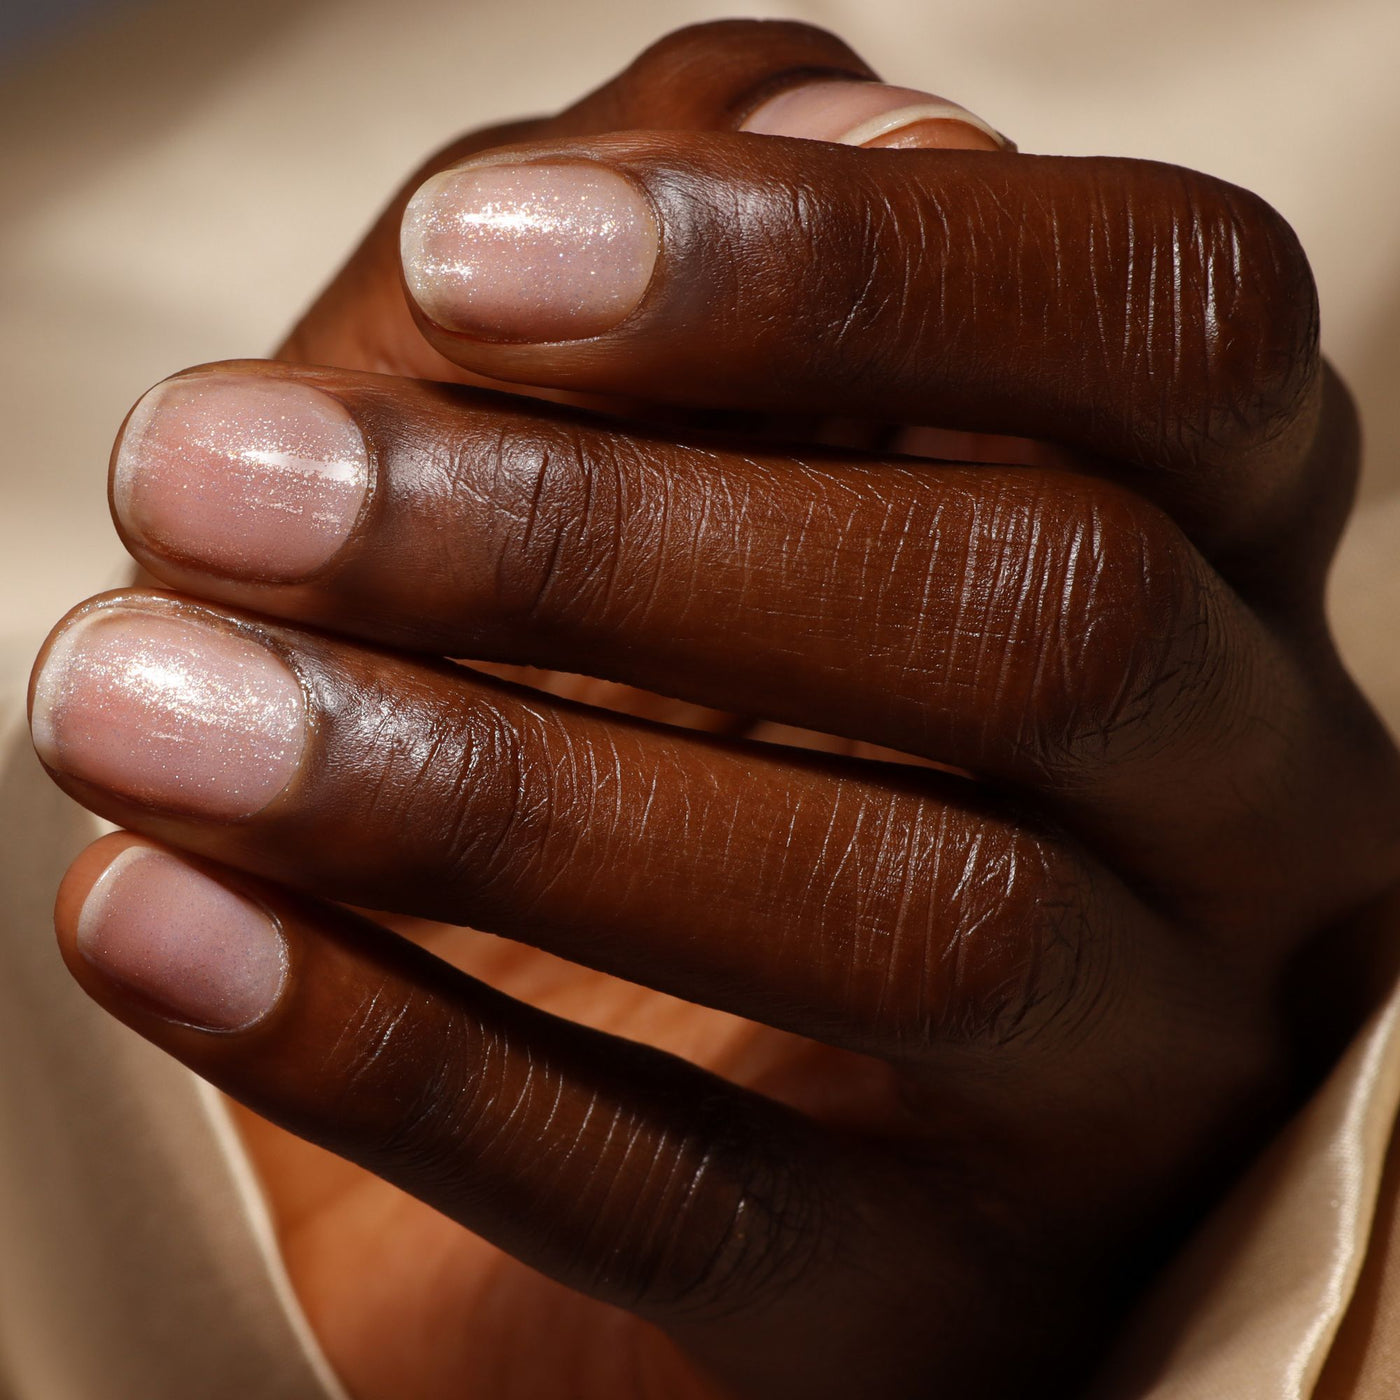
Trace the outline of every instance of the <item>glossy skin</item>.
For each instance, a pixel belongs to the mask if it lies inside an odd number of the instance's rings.
[[[333,391],[371,440],[381,485],[354,544],[304,586],[216,580],[127,542],[180,608],[235,620],[292,662],[313,704],[314,739],[294,787],[251,820],[219,824],[150,810],[56,773],[79,800],[131,830],[218,864],[280,914],[292,944],[293,978],[276,1015],[251,1032],[217,1037],[167,1023],[124,998],[71,948],[77,903],[122,836],[84,855],[60,897],[59,932],[75,975],[101,1003],[246,1104],[339,1160],[247,1114],[296,1286],[335,1366],[362,1400],[559,1396],[982,1397],[1074,1393],[1107,1339],[1121,1302],[1316,1074],[1362,1010],[1376,916],[1400,879],[1400,767],[1387,739],[1337,663],[1322,615],[1322,584],[1357,471],[1356,427],[1344,393],[1318,357],[1312,280],[1291,232],[1266,205],[1204,176],[1144,163],[942,151],[870,151],[733,134],[746,109],[797,75],[867,72],[836,39],[798,26],[728,24],[681,32],[563,117],[474,137],[433,164],[508,141],[612,164],[651,191],[664,222],[664,263],[641,309],[614,332],[572,345],[487,344],[412,321],[398,280],[396,220],[415,179],[289,340],[284,358],[337,369],[244,364],[235,373],[289,375]],[[836,431],[830,419],[1022,436],[1057,445],[1010,466],[984,441],[978,465],[790,444]],[[483,380],[528,384],[649,419],[651,426],[459,388]],[[323,900],[375,909],[447,962]],[[493,931],[512,941],[426,927],[425,919]],[[491,677],[436,658],[490,662]]]

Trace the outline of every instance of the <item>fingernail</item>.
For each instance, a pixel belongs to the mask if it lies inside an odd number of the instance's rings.
[[[276,1004],[286,978],[288,950],[278,926],[266,912],[171,855],[150,847],[130,846],[117,855],[88,892],[79,915],[74,943],[82,956],[112,980],[168,1018],[208,1030],[233,1031],[246,1029],[266,1016]]]
[[[442,327],[482,338],[538,342],[586,338],[614,328],[637,306],[650,282],[658,251],[657,221],[645,196],[626,179],[603,166],[583,162],[566,165],[531,164],[489,165],[443,172],[424,183],[407,206],[402,227],[401,253],[408,289],[427,316]]]
[[[286,786],[297,769],[305,738],[305,704],[300,686],[290,671],[261,645],[210,624],[130,608],[110,607],[80,616],[55,638],[34,683],[31,725],[35,746],[48,766],[142,804],[214,818],[241,818],[261,810]]]
[[[811,83],[783,91],[753,111],[740,128],[751,133],[803,138],[864,147],[907,146],[999,150],[1008,146],[1005,138],[967,109],[926,92],[874,83],[837,80]]]
[[[304,384],[243,375],[196,375],[159,384],[140,400],[123,431],[113,472],[113,503],[122,526],[154,552],[220,574],[284,583],[303,579],[329,560],[347,540],[368,490],[369,460],[364,440],[349,412],[333,397]]]

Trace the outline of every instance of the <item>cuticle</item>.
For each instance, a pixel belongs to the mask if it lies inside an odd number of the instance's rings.
[[[267,1026],[283,1008],[284,1000],[293,972],[292,946],[282,919],[263,901],[250,895],[244,889],[225,885],[269,920],[278,941],[280,952],[280,977],[274,994],[266,1009],[248,1021],[233,1027],[212,1027],[168,1017],[174,1024],[180,1024],[207,1034],[223,1038],[241,1035]]]
[[[377,445],[358,414],[340,392],[317,385],[318,389],[342,408],[355,427],[365,450],[367,469],[364,496],[346,538],[330,557],[303,579],[285,582],[285,586],[297,587],[318,579],[335,564],[339,563],[349,549],[363,538],[362,530],[380,493],[381,454]]]

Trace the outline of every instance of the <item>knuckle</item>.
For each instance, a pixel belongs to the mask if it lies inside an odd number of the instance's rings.
[[[1204,459],[1247,452],[1277,438],[1298,418],[1320,373],[1318,297],[1310,266],[1294,231],[1277,211],[1253,193],[1203,175],[1182,173],[1183,190],[1153,252],[1152,269],[1162,268],[1162,276],[1136,281],[1153,303],[1148,309],[1160,333],[1148,359],[1149,366],[1170,366],[1160,381],[1179,400],[1175,417],[1185,451]]]
[[[359,1145],[358,1159],[399,1181],[410,1180],[418,1193],[445,1199],[455,1195],[472,1136],[481,1122],[480,1108],[489,1060],[482,1052],[485,1038],[461,1016],[425,1016],[428,1006],[402,1003],[392,1021],[378,1027],[365,1026],[359,1037],[360,1049],[350,1081],[352,1092],[362,1095],[373,1084],[384,1115],[373,1134]],[[473,1066],[477,1073],[469,1074],[465,1067]]]
[[[388,978],[364,984],[334,1043],[326,1053],[325,1102],[317,1107],[317,1141],[400,1181],[410,1176],[416,1185],[453,1180],[479,1095],[483,1058],[477,1027],[461,1015],[444,1014],[444,1005],[423,992],[415,994]]]
[[[362,875],[371,889],[388,877],[397,888],[414,890],[414,908],[423,915],[459,922],[468,917],[480,928],[530,917],[561,868],[575,859],[588,833],[629,816],[617,800],[620,778],[617,755],[604,736],[576,727],[551,709],[479,689],[446,706],[434,676],[419,685],[411,681],[362,710],[354,732],[373,755],[373,767],[364,767],[357,806],[375,830],[394,833],[392,838],[364,848]]]
[[[1052,724],[1041,735],[1053,745],[1063,767],[1145,759],[1175,742],[1188,716],[1196,713],[1202,695],[1214,696],[1224,622],[1218,586],[1176,524],[1162,511],[1126,493],[1115,493],[1098,506],[1094,520],[1099,543],[1068,591],[1071,601],[1059,623],[1075,638],[1074,665],[1060,670]]]
[[[611,455],[598,443],[562,424],[530,428],[508,427],[500,433],[491,459],[488,489],[490,501],[487,548],[494,567],[492,604],[502,620],[528,624],[588,614],[592,605],[610,586],[619,540],[619,484]]]
[[[737,68],[744,76],[760,61],[770,68],[776,63],[788,67],[852,66],[853,61],[863,69],[848,47],[832,33],[814,25],[796,21],[757,19],[723,19],[689,24],[670,32],[643,51],[624,74],[624,80],[640,94],[652,94],[657,101],[674,107],[679,80],[692,77],[708,88],[716,71]]]
[[[1104,940],[1095,917],[1092,894],[1083,864],[1048,838],[1010,826],[1002,830],[968,829],[949,840],[947,831],[920,862],[927,875],[920,919],[926,934],[920,939],[899,939],[933,964],[899,980],[918,994],[895,1019],[898,1043],[906,1053],[926,1054],[945,1045],[992,1050],[1065,1034],[1069,1023],[1083,1018],[1105,980]]]
[[[600,1213],[583,1254],[593,1264],[584,1289],[646,1315],[675,1323],[708,1321],[744,1310],[797,1287],[811,1265],[813,1252],[826,1233],[818,1188],[789,1143],[777,1141],[728,1097],[696,1103],[693,1124],[684,1131],[656,1136],[633,1133],[636,1160],[605,1172],[606,1181],[631,1180],[638,1184],[618,1211]]]
[[[1161,509],[1122,489],[1103,483],[1073,496],[1050,487],[1029,513],[1007,589],[990,605],[998,611],[986,631],[1002,638],[1003,655],[1018,659],[999,668],[991,701],[1019,755],[1040,776],[1056,780],[1082,770],[1143,755],[1144,749],[1171,742],[1191,702],[1215,680],[1222,622],[1220,602],[1210,574],[1177,525]]]
[[[676,576],[693,577],[714,492],[701,476],[688,470],[687,451],[670,444],[554,424],[549,431],[502,432],[493,456],[486,543],[491,572],[489,605],[499,626],[555,630],[554,639],[575,641],[588,632],[607,634],[644,626],[654,605],[673,595]]]
[[[510,713],[482,699],[474,702],[444,756],[448,771],[440,778],[425,770],[425,790],[449,793],[449,801],[440,803],[433,877],[450,889],[470,891],[481,912],[488,912],[497,901],[522,917],[526,891],[535,886],[531,877],[548,859],[566,808],[556,798],[546,733],[550,721],[526,709]]]

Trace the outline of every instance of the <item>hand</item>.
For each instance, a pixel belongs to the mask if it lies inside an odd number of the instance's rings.
[[[110,1010],[268,1118],[391,1181],[578,1294],[568,1294],[356,1177],[333,1208],[315,1185],[302,1235],[284,1194],[289,1260],[339,1370],[362,1396],[489,1394],[1002,1395],[1067,1383],[1089,1364],[1122,1297],[1315,1070],[1317,1019],[1300,1019],[1289,979],[1328,956],[1400,875],[1397,758],[1335,661],[1322,620],[1321,584],[1356,466],[1346,397],[1317,359],[1311,281],[1291,233],[1265,205],[1206,178],[1141,163],[848,147],[678,130],[547,139],[434,186],[458,210],[493,181],[494,207],[583,169],[621,228],[612,294],[565,285],[521,327],[458,280],[428,217],[408,274],[435,350],[474,375],[695,409],[938,426],[1051,441],[1072,456],[1058,468],[914,461],[672,431],[357,371],[235,364],[176,379],[129,420],[116,459],[118,521],[137,559],[188,597],[124,593],[88,603],[55,632],[35,682],[35,739],[65,789],[131,831],[87,852],[61,892],[59,932],[74,975]],[[450,655],[590,675],[723,712],[881,746],[918,762],[882,762],[753,743],[759,727],[710,736],[586,707],[436,660]],[[576,1017],[559,1020],[485,986],[342,906],[491,929],[460,958]],[[747,28],[686,34],[650,63],[758,83]],[[769,75],[798,68],[783,47],[832,41],[778,26]],[[573,1023],[593,1018],[686,1054],[676,1058]],[[525,943],[657,994],[529,957]],[[379,1314],[374,1340],[357,1353],[348,1322]]]

